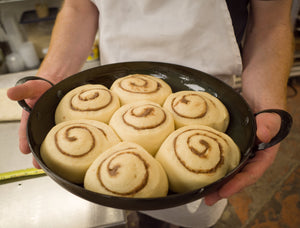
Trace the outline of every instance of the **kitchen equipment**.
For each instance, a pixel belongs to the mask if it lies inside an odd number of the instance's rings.
[[[35,10],[26,11],[21,15],[20,22],[19,22],[23,29],[28,41],[32,42],[33,43],[39,59],[43,59],[47,53],[47,52],[50,42],[51,35],[56,17],[59,11],[58,7],[53,7],[48,9],[48,16],[44,17],[46,15],[38,15],[38,12]]]
[[[0,124],[1,122],[10,121],[18,121],[21,119],[22,113],[22,108],[14,101],[8,98],[7,95],[8,88],[0,88],[0,105],[1,103],[0,110]]]
[[[104,228],[113,227],[126,228],[126,216],[125,211],[112,208],[106,207],[89,202],[72,194],[71,194],[51,180],[50,178],[42,174],[43,175],[26,177],[3,181],[0,186],[1,201],[0,214],[0,221],[1,227],[14,228],[22,227],[23,228],[64,228],[68,227],[75,228]]]
[[[265,149],[279,142],[286,137],[292,124],[292,118],[288,113],[282,110],[265,110],[257,114],[268,112],[276,113],[280,116],[282,121],[281,128],[277,135],[269,143],[263,144],[255,145],[256,135],[256,127],[255,116],[251,111],[248,105],[241,95],[234,91],[232,88],[221,81],[203,72],[183,66],[165,63],[153,62],[127,62],[105,65],[84,71],[74,75],[60,82],[45,92],[32,109],[23,101],[19,102],[22,107],[30,112],[30,114],[27,125],[27,133],[29,145],[34,156],[39,164],[50,177],[64,188],[76,195],[85,199],[105,206],[122,209],[135,210],[152,210],[173,207],[188,203],[200,198],[214,191],[227,182],[246,165],[250,157],[255,156],[255,151]],[[230,117],[230,123],[226,133],[234,140],[241,150],[242,157],[239,165],[224,177],[216,182],[199,189],[180,194],[170,193],[165,197],[140,199],[109,196],[89,191],[85,189],[81,185],[77,185],[65,180],[50,170],[45,164],[41,158],[39,148],[45,136],[54,125],[54,115],[56,107],[63,96],[69,91],[81,85],[91,83],[93,84],[98,83],[110,87],[113,82],[118,78],[134,73],[149,74],[155,76],[164,80],[171,86],[174,92],[182,90],[190,90],[205,91],[213,95],[222,101],[229,111]],[[17,84],[23,83],[31,79],[39,80],[42,78],[34,77],[20,79]]]
[[[9,43],[10,47],[13,52],[17,52],[19,47],[24,41],[24,36],[14,16],[9,12],[3,11],[2,19],[3,25],[7,35],[7,39]]]
[[[47,4],[43,2],[39,3],[38,2],[35,6],[36,10],[36,15],[37,13],[38,18],[45,18],[49,16],[49,10]]]
[[[1,24],[0,25],[0,74],[3,74],[7,72],[7,68],[5,63],[5,59],[7,55],[11,53],[11,52],[7,38],[7,35],[3,28]]]
[[[0,173],[0,181],[12,179],[16,178],[32,176],[42,175],[46,173],[41,169],[31,168],[26,168],[28,169],[24,169],[12,171],[8,172]]]
[[[27,69],[34,69],[38,67],[40,63],[40,61],[37,54],[34,46],[32,42],[28,41],[23,43],[22,43],[19,48],[19,53],[23,59],[25,65]]]
[[[13,52],[6,56],[6,65],[8,69],[9,72],[14,73],[12,72],[17,72],[21,71],[25,69],[25,65],[23,59],[19,53],[17,52]]]

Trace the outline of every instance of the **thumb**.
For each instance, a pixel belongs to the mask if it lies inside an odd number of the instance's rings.
[[[262,113],[258,115],[257,114],[256,119],[257,129],[256,134],[259,141],[260,142],[267,143],[277,134],[279,130],[281,125],[281,121],[280,116],[274,113]]]
[[[7,95],[9,99],[17,101],[17,100],[30,99],[35,99],[39,97],[41,95],[48,89],[51,87],[50,84],[46,83],[42,81],[27,81],[26,83],[19,85],[16,86],[8,89],[7,94]]]

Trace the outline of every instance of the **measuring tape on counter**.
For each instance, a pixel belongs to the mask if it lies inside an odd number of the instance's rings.
[[[46,173],[41,169],[31,168],[26,169],[13,171],[2,173],[0,173],[0,181],[12,179],[22,177],[32,176],[44,174]]]

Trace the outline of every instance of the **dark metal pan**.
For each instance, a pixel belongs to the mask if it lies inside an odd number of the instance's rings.
[[[153,62],[127,62],[105,65],[84,71],[74,75],[62,81],[55,85],[43,94],[32,109],[23,101],[20,102],[21,106],[30,112],[30,114],[27,125],[27,136],[30,148],[35,158],[44,171],[55,181],[64,188],[70,192],[80,197],[95,203],[106,206],[115,208],[131,210],[151,210],[168,208],[185,204],[203,197],[209,193],[215,191],[228,181],[246,165],[250,157],[254,156],[257,150],[263,150],[278,143],[289,134],[292,123],[292,118],[288,113],[282,110],[265,110],[257,114],[253,114],[243,97],[229,86],[217,79],[203,72],[183,66],[165,63]],[[49,169],[41,158],[40,151],[40,146],[49,130],[54,126],[54,115],[56,107],[63,96],[69,91],[83,84],[102,84],[109,88],[116,79],[133,73],[149,74],[163,79],[171,86],[174,92],[182,90],[194,90],[205,91],[213,95],[222,101],[228,109],[230,116],[230,123],[226,133],[234,140],[240,149],[242,155],[240,163],[236,168],[224,177],[216,182],[202,188],[192,191],[180,194],[170,193],[166,197],[142,199],[118,197],[105,195],[86,190],[83,186],[72,183],[62,178]],[[270,143],[255,145],[256,137],[256,127],[255,116],[263,112],[272,112],[276,113],[280,116],[282,121],[281,128],[277,135],[272,139]],[[42,79],[37,77],[27,77],[20,80],[18,84],[34,79]]]

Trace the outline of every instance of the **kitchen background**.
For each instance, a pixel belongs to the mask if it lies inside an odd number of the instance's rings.
[[[56,16],[63,0],[0,0],[0,117],[0,227],[30,227],[138,227],[138,220],[134,213],[126,212],[89,203],[65,191],[46,176],[37,172],[32,165],[30,156],[25,156],[20,153],[18,147],[18,131],[21,109],[16,102],[9,101],[6,97],[6,89],[14,85],[17,80],[22,77],[35,74],[39,65],[47,52],[51,33]],[[300,228],[300,149],[299,145],[300,137],[299,127],[300,119],[300,96],[297,92],[300,88],[300,26],[299,1],[294,1],[292,18],[296,43],[295,60],[290,76],[288,91],[288,111],[294,116],[294,123],[291,133],[281,145],[281,150],[274,164],[256,184],[237,194],[229,199],[229,204],[221,219],[215,227],[220,228],[234,227],[253,228]],[[90,68],[98,65],[97,38],[94,46],[84,68]],[[236,78],[236,88],[240,85],[239,78]]]
[[[3,74],[19,72],[38,68],[40,63],[47,53],[51,34],[54,24],[55,19],[63,1],[61,0],[0,0],[0,75]],[[95,45],[91,51],[91,55],[89,56],[88,61],[98,59],[97,39],[95,39]]]
[[[47,52],[50,40],[52,30],[56,16],[62,4],[63,0],[0,0],[0,76],[6,74],[25,71],[32,69],[37,69],[42,60],[45,56]],[[300,0],[293,0],[292,19],[292,23],[294,24],[296,41],[295,64],[291,72],[291,76],[300,76],[300,17],[299,12]],[[97,60],[99,58],[98,47],[98,41],[96,36],[94,46],[87,61]],[[237,88],[239,85],[239,78],[236,78]]]

